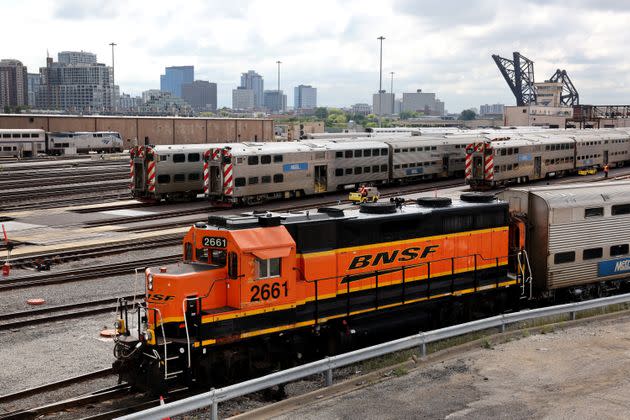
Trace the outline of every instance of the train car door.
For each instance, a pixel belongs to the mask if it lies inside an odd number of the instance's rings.
[[[314,192],[318,193],[327,191],[327,165],[318,165],[314,167]]]
[[[444,156],[442,160],[442,176],[448,176],[449,168],[449,156]]]
[[[215,165],[210,165],[210,172],[209,193],[220,194],[222,190],[221,174],[220,167]]]
[[[537,179],[541,177],[541,156],[536,156],[534,159],[534,175],[535,179]]]
[[[476,179],[483,179],[484,177],[483,157],[481,156],[473,156],[473,178]]]
[[[140,162],[134,161],[134,189],[139,190],[144,190],[145,182],[145,176],[144,165]]]
[[[603,164],[606,165],[609,163],[609,154],[608,150],[605,150],[603,153]]]

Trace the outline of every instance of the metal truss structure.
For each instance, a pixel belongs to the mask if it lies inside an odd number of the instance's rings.
[[[536,93],[534,87],[534,63],[526,57],[517,52],[513,52],[513,60],[496,55],[492,55],[492,57],[516,98],[517,106],[522,106],[536,103]]]
[[[579,95],[576,89],[568,75],[566,70],[557,69],[555,73],[551,77],[549,80],[551,82],[558,82],[562,83],[561,104],[567,106],[572,106],[579,105]]]

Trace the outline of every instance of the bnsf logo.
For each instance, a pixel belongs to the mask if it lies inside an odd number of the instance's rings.
[[[164,302],[168,301],[173,300],[175,296],[170,295],[156,294],[149,294],[148,296],[148,300],[156,302]]]
[[[424,248],[420,247],[412,247],[402,250],[396,250],[389,252],[381,252],[374,255],[367,254],[354,257],[348,269],[350,270],[362,268],[369,266],[378,266],[384,264],[391,264],[395,262],[405,262],[417,259],[424,259],[431,253],[435,253],[439,245],[431,245]]]

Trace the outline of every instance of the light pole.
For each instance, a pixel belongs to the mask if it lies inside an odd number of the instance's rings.
[[[393,93],[393,84],[394,74],[396,74],[392,71],[393,72],[390,72],[391,77],[391,81],[390,92],[392,95],[392,111],[395,115],[395,101]]]
[[[379,127],[383,126],[382,125],[381,117],[382,115],[382,49],[383,41],[386,37],[381,36],[376,39],[380,41],[380,60],[379,81],[379,111],[378,115],[379,119]]]
[[[112,41],[109,45],[111,46],[112,52],[112,107],[115,111],[116,109],[116,104],[115,85],[115,69],[114,64],[115,66],[114,57],[114,48],[117,44],[113,42]]]
[[[278,60],[276,63],[277,63],[278,67],[278,90],[277,88],[278,94],[278,106],[279,112],[282,111],[282,99],[280,91],[280,66],[282,62]]]

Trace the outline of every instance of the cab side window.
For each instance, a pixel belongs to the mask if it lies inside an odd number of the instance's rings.
[[[280,277],[281,260],[280,258],[262,259],[256,259],[257,271],[257,279],[263,279],[275,277]]]

